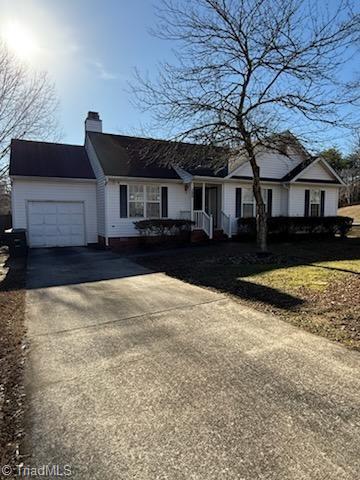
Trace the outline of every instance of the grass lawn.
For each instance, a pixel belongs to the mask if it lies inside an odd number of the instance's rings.
[[[23,345],[25,332],[24,325],[25,303],[25,269],[26,263],[24,259],[14,259],[10,261],[5,249],[0,248],[0,461],[1,465],[10,465],[15,466],[18,462],[17,453],[22,434],[23,396],[23,375],[24,353]]]
[[[351,206],[343,207],[338,209],[338,215],[350,217],[354,219],[354,223],[360,223],[360,205],[353,205]]]
[[[356,238],[343,239],[303,241],[296,243],[271,244],[270,248],[272,255],[260,259],[255,253],[254,245],[237,242],[230,242],[181,250],[174,255],[160,254],[138,257],[137,261],[150,268],[162,271],[188,282],[214,289],[231,295],[238,300],[259,309],[274,313],[283,319],[309,331],[326,337],[360,351],[360,239]]]

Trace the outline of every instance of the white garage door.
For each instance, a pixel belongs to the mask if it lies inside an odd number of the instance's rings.
[[[30,247],[35,247],[78,246],[85,245],[85,230],[84,207],[83,202],[62,202],[28,201],[28,221],[29,243]]]

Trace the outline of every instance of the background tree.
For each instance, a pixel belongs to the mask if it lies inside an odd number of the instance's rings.
[[[341,200],[343,205],[347,205],[360,202],[360,133],[356,138],[351,152],[346,158],[346,167],[342,170],[341,175],[345,182],[347,186],[343,188],[341,194]]]
[[[344,157],[340,150],[335,147],[331,147],[331,148],[322,151],[319,155],[320,156],[326,160],[337,172],[341,174],[341,172],[345,169],[346,169],[348,162],[346,157]]]
[[[234,148],[239,155],[246,155],[250,162],[253,174],[253,190],[257,207],[257,240],[262,250],[266,250],[266,213],[261,193],[260,176],[256,155],[259,148],[276,148],[280,132],[290,129],[295,133],[313,130],[321,124],[331,127],[347,126],[353,121],[349,115],[349,107],[359,100],[359,90],[354,82],[345,82],[343,66],[357,53],[356,48],[359,44],[359,15],[347,0],[338,0],[331,11],[327,11],[325,2],[310,2],[302,0],[164,0],[158,11],[159,24],[154,33],[159,37],[174,42],[176,62],[160,64],[156,79],[152,80],[137,73],[137,81],[134,89],[139,108],[151,110],[155,126],[169,126],[172,140],[188,140],[208,145],[218,145]],[[190,158],[181,162],[191,162]]]
[[[19,61],[6,47],[5,43],[0,42],[0,178],[5,178],[8,171],[8,156],[11,138],[33,138],[45,140],[57,138],[58,132],[57,112],[58,104],[54,86],[49,80],[46,73],[31,71],[29,67]]]

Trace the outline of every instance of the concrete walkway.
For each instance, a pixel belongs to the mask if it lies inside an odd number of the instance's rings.
[[[247,308],[219,294],[187,284],[159,273],[153,273],[127,259],[110,253],[80,249],[34,250],[29,257],[27,307],[27,322],[30,347],[27,377],[29,408],[28,448],[33,450],[31,465],[70,465],[75,479],[136,479],[140,480],[169,479],[219,480],[224,479],[358,480],[360,469],[360,355],[268,316]]]

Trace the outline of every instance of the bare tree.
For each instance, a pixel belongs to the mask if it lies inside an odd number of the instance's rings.
[[[336,6],[329,12],[322,1],[288,0],[164,0],[158,12],[159,24],[154,33],[158,37],[172,41],[175,49],[176,62],[159,64],[158,76],[153,80],[136,72],[137,81],[133,88],[138,106],[152,113],[154,123],[163,129],[166,124],[171,130],[171,138],[178,141],[193,141],[206,145],[217,145],[234,149],[240,155],[246,155],[251,164],[253,175],[253,190],[257,207],[257,237],[260,248],[266,251],[267,241],[265,206],[261,194],[260,173],[256,158],[258,148],[277,148],[280,132],[288,129],[297,134],[306,129],[319,132],[319,127],[346,127],[355,121],[350,115],[349,106],[357,104],[360,96],[358,83],[344,80],[343,67],[357,53],[360,18],[347,0],[338,0]]]
[[[32,72],[29,67],[22,63],[9,51],[4,43],[0,41],[0,179],[7,174],[8,166],[7,160],[10,147],[11,138],[20,138],[54,139],[58,133],[57,113],[58,103],[54,86],[49,80],[46,72]]]

